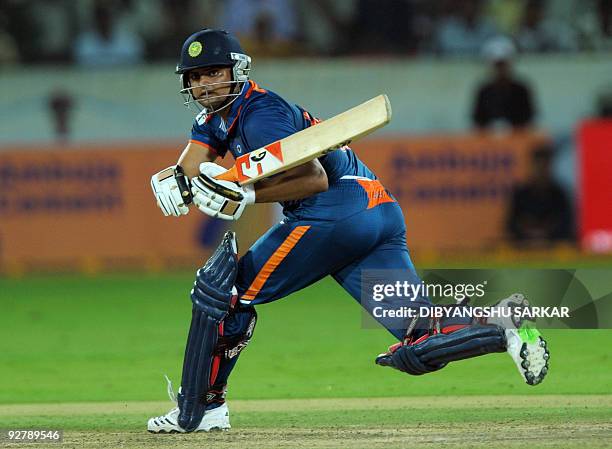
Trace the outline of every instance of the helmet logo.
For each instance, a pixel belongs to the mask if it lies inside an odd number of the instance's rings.
[[[201,43],[197,41],[193,41],[190,45],[188,49],[188,54],[192,57],[194,58],[200,55],[202,51],[203,47]]]

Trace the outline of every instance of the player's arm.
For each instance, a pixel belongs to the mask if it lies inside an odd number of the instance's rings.
[[[256,202],[271,202],[295,200],[304,198],[327,189],[328,185],[327,176],[321,165],[316,159],[270,178],[260,181],[253,185],[241,186],[234,182],[214,179],[220,174],[225,172],[225,168],[213,163],[203,163],[200,167],[200,175],[192,179],[193,202],[201,211],[213,217],[228,220],[238,220],[247,206]]]
[[[326,173],[319,161],[314,159],[308,162],[290,169],[271,177],[259,181],[254,184],[255,201],[259,203],[279,202],[303,199],[317,193],[328,190],[328,181]],[[246,111],[243,129],[243,138],[250,148],[261,148],[266,145],[294,134],[301,130],[296,127],[294,113],[285,104],[277,101],[268,103],[264,108],[260,107],[255,111]]]
[[[198,143],[194,141],[190,141],[183,151],[178,160],[177,165],[181,166],[185,175],[190,179],[200,174],[200,164],[207,162],[212,162],[217,158],[217,154],[212,149],[212,148],[202,143]]]
[[[192,126],[190,139],[180,156],[176,164],[158,172],[151,177],[151,185],[159,207],[165,216],[177,216],[186,215],[189,211],[189,205],[192,199],[191,184],[190,179],[199,174],[199,165],[205,162],[212,162],[218,155],[224,156],[224,149],[222,143],[215,136],[206,120],[202,121],[197,117]]]
[[[215,164],[201,164],[200,169],[200,176],[192,179],[194,202],[201,211],[211,216],[229,220],[238,220],[246,206],[255,202],[259,203],[296,200],[327,190],[328,186],[327,175],[318,160],[313,160],[251,185],[241,186],[233,182],[214,179],[226,170]],[[280,102],[270,102],[264,107],[259,106],[257,110],[243,111],[246,117],[242,129],[242,136],[246,145],[251,148],[260,148],[272,142],[282,139],[299,131],[296,127],[293,112]]]
[[[314,160],[267,179],[255,183],[255,194],[256,202],[261,203],[289,201],[302,199],[327,190],[328,188],[328,179],[325,171],[318,160]]]

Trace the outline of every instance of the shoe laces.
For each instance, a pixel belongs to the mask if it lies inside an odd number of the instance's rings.
[[[173,388],[172,382],[166,374],[164,374],[165,379],[167,383],[167,392],[170,399],[173,403],[177,404],[177,398]]]

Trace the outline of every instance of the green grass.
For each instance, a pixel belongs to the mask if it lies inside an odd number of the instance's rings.
[[[342,409],[343,402],[339,401],[337,410],[300,410],[298,404],[294,410],[265,411],[241,411],[239,406],[232,408],[232,424],[239,428],[319,428],[342,427],[364,427],[375,426],[384,428],[409,424],[413,426],[435,423],[455,424],[501,422],[507,423],[533,421],[539,424],[567,422],[608,422],[612,414],[612,407],[609,400],[607,405],[580,407],[569,406],[539,407],[535,403],[530,407],[523,408],[485,407],[467,407],[446,409],[437,407],[434,400],[428,409],[418,410],[418,414],[410,407],[400,408],[378,409],[373,413],[371,409],[364,408],[352,409]],[[99,412],[77,413],[71,414],[42,412],[32,416],[23,416],[19,414],[2,416],[3,428],[60,428],[65,430],[101,431],[141,429],[149,416],[140,409],[133,411],[128,410],[119,413]]]
[[[158,275],[108,275],[90,278],[71,276],[0,279],[0,383],[0,404],[19,403],[164,400],[165,395],[164,372],[179,383],[183,351],[190,317],[189,292],[193,274]],[[523,384],[510,359],[503,353],[456,363],[439,372],[414,378],[373,364],[375,356],[394,341],[383,329],[362,329],[360,309],[354,301],[330,279],[280,301],[258,307],[259,322],[251,345],[244,351],[230,382],[230,398],[235,399],[413,396],[417,395],[564,394],[608,394],[612,392],[610,346],[612,331],[579,330],[550,330],[544,332],[551,348],[551,371],[544,384],[533,388]]]

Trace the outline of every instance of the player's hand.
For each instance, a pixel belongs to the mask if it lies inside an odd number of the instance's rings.
[[[189,211],[188,205],[191,201],[191,193],[188,179],[184,174],[180,166],[176,165],[167,168],[157,173],[151,177],[151,186],[159,207],[166,216],[172,215],[177,217],[182,215],[186,215]]]
[[[209,162],[205,162],[200,165],[200,169],[201,175],[192,179],[192,185],[193,203],[204,213],[212,217],[228,220],[238,220],[242,214],[246,206],[255,202],[255,191],[253,186],[241,186],[233,182],[217,180],[213,178],[227,170],[217,164]]]

